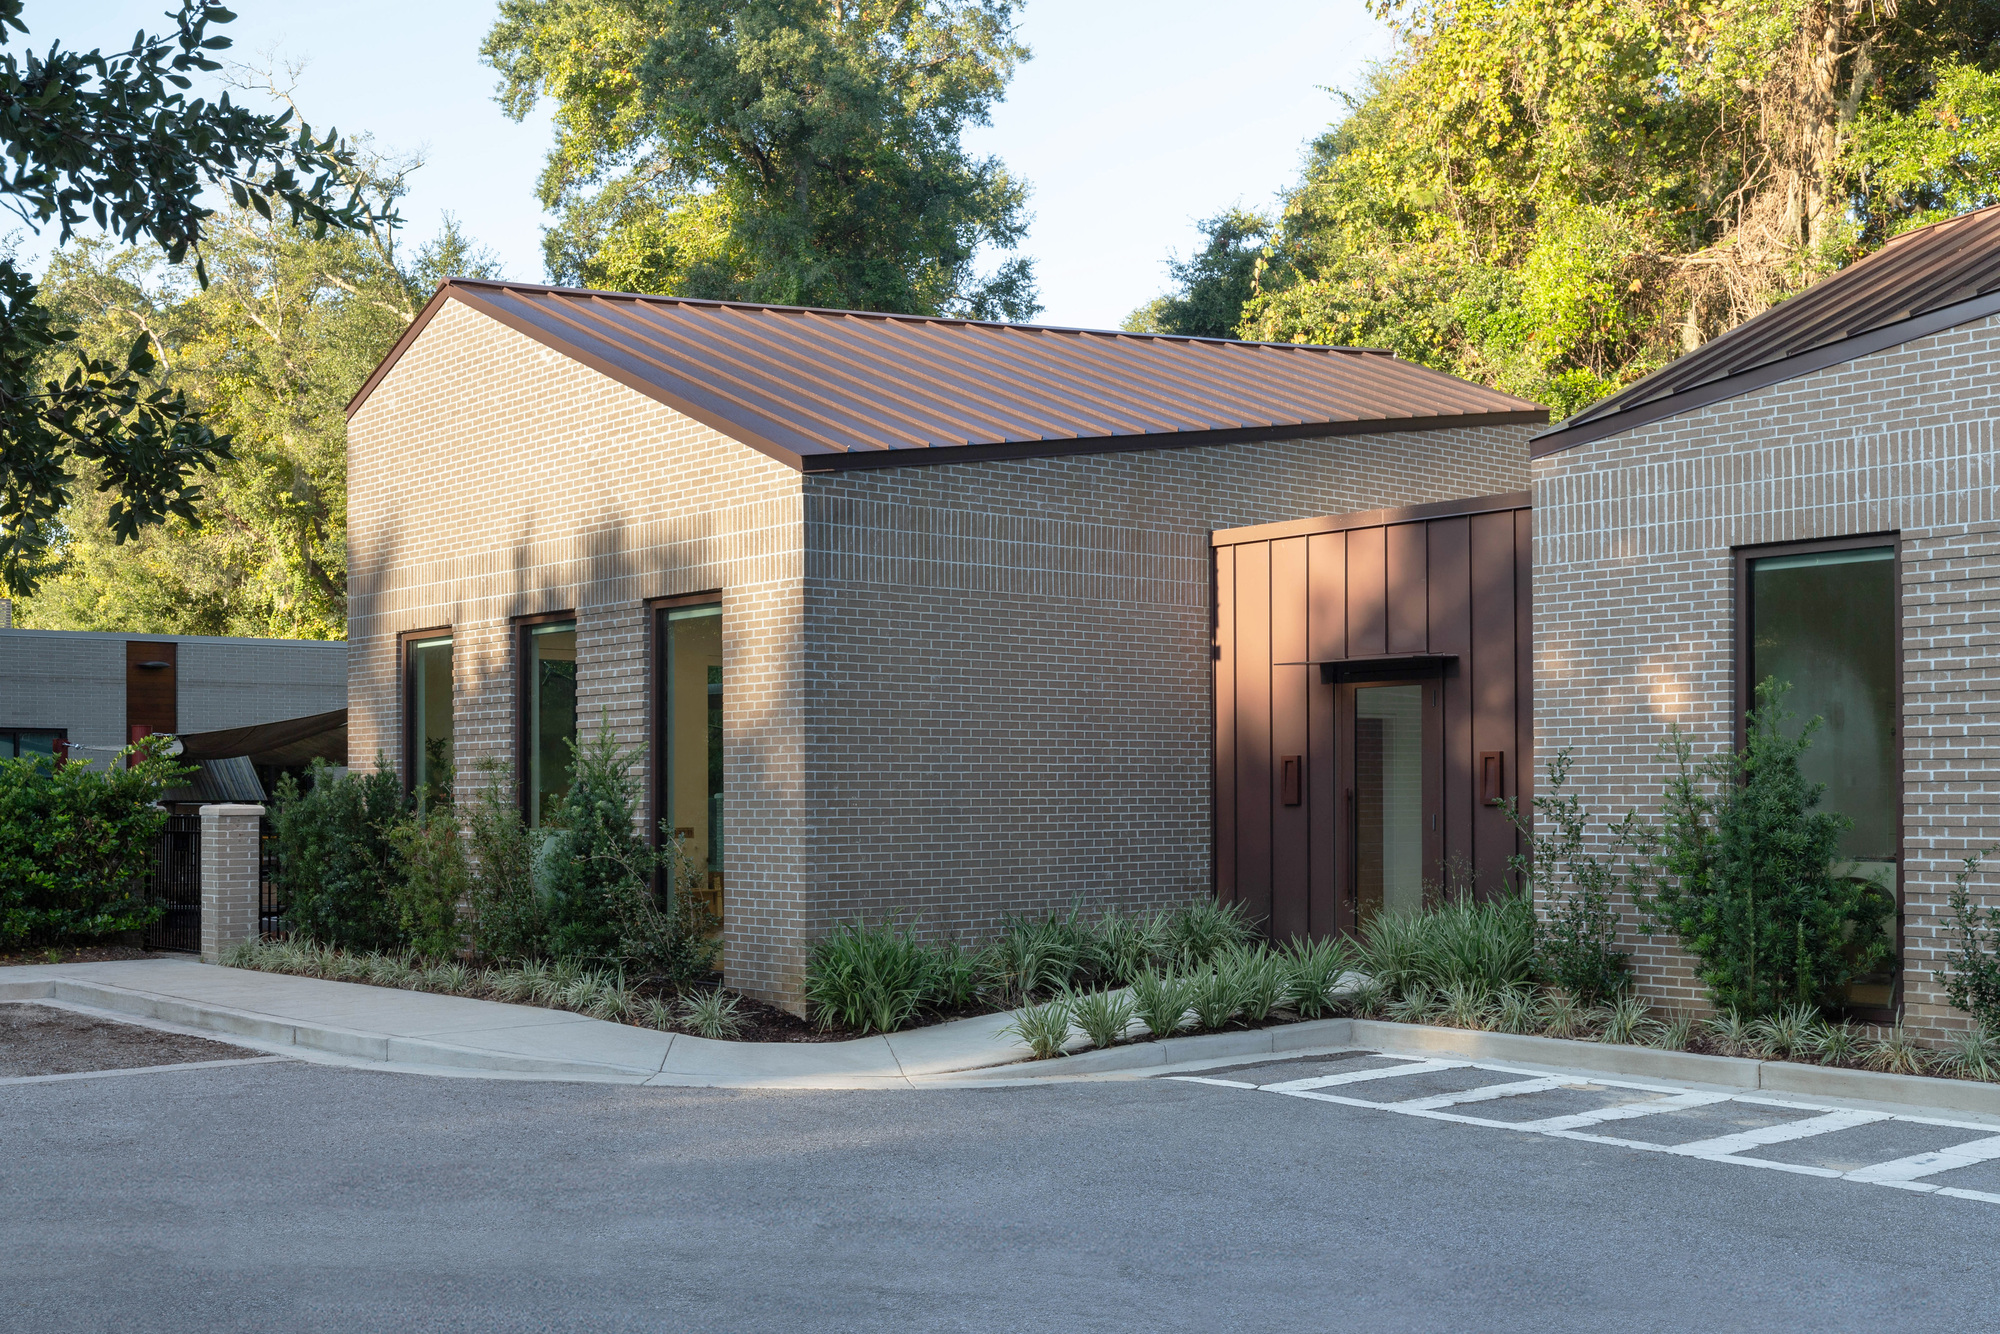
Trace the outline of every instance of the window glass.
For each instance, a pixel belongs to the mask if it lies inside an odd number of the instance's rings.
[[[411,734],[413,754],[412,789],[425,800],[450,800],[453,760],[452,640],[447,636],[415,642],[410,648]]]
[[[577,698],[576,625],[572,620],[528,627],[526,658],[527,671],[528,823],[535,827],[554,817],[569,788],[576,734]]]
[[[1355,836],[1357,921],[1363,927],[1379,912],[1415,912],[1423,907],[1424,803],[1424,683],[1371,686],[1355,692]]]
[[[1791,684],[1782,707],[1793,716],[1787,730],[1794,735],[1814,717],[1822,720],[1800,764],[1805,779],[1824,786],[1822,804],[1853,822],[1842,836],[1836,874],[1876,882],[1894,897],[1899,824],[1897,731],[1900,707],[1896,684],[1898,642],[1894,548],[1884,546],[1770,557],[1750,561],[1750,641],[1747,653],[1750,686],[1772,678]],[[1893,1002],[1893,976],[1857,978],[1849,995],[1856,1005],[1887,1006]],[[1885,923],[1894,938],[1895,921]]]
[[[58,744],[66,735],[65,730],[20,730],[0,731],[0,757],[9,758],[40,756],[54,756],[57,752]]]
[[[720,606],[674,608],[663,613],[665,756],[665,817],[670,830],[685,837],[696,865],[705,869],[709,908],[721,917],[724,892],[723,674]]]

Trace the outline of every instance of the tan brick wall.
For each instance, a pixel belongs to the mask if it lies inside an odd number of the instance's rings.
[[[901,911],[935,931],[982,932],[1004,911],[1088,897],[1142,903],[1208,884],[1209,529],[1524,488],[1526,428],[1263,443],[1000,463],[938,465],[806,478],[456,303],[447,304],[350,423],[350,752],[356,760],[399,747],[398,632],[452,626],[461,795],[472,795],[482,757],[511,764],[514,751],[513,618],[572,609],[579,619],[579,696],[586,725],[605,707],[623,740],[643,745],[647,732],[645,599],[717,589],[723,593],[729,884],[725,966],[732,986],[795,1004],[808,940],[833,920]]]
[[[1735,697],[1733,547],[1900,530],[1903,556],[1906,1023],[1935,1038],[1965,1021],[1944,1003],[1936,978],[1941,913],[1961,855],[2000,840],[2000,729],[1994,714],[2000,691],[2000,539],[1993,417],[2000,407],[1993,369],[2000,361],[2000,322],[1986,320],[1535,462],[1536,740],[1541,761],[1569,747],[1577,792],[1598,812],[1656,811],[1660,792],[1659,741],[1676,721],[1709,753],[1729,746]],[[1626,925],[1646,995],[1698,1008],[1701,994],[1680,951],[1664,936],[1643,939]]]
[[[1524,489],[1526,427],[1245,444],[1012,462],[903,468],[807,479],[808,763],[815,930],[837,920],[897,914],[929,933],[981,937],[1008,911],[1152,905],[1210,887],[1211,529]]]
[[[622,742],[642,746],[648,737],[646,599],[720,590],[724,608],[724,660],[730,686],[725,751],[731,846],[727,966],[731,979],[751,991],[783,991],[802,961],[802,758],[798,634],[801,612],[799,474],[453,301],[445,306],[349,424],[350,644],[350,756],[358,766],[380,751],[399,759],[398,633],[449,625],[454,632],[455,740],[461,796],[478,789],[482,758],[512,766],[515,750],[514,617],[573,609],[578,621],[580,727],[591,728],[607,712]]]

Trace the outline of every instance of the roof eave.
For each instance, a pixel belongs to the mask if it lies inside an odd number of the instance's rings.
[[[1208,430],[1141,433],[914,449],[899,449],[804,456],[802,471],[811,474],[826,474],[873,468],[938,465],[1197,447],[1266,440],[1321,438],[1546,423],[1549,414],[1543,409],[1503,412],[1451,414],[1438,416],[1297,423]]]
[[[1901,344],[2000,313],[2000,291],[1971,298],[1675,393],[1606,415],[1568,425],[1559,422],[1531,439],[1530,458],[1537,458],[1596,441],[1753,392],[1795,378],[1892,348]]]

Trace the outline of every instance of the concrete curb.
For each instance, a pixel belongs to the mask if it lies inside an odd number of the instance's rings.
[[[652,1068],[512,1055],[416,1038],[408,1038],[281,1019],[229,1007],[191,1002],[102,983],[57,977],[47,982],[0,982],[0,1001],[49,999],[220,1034],[375,1063],[543,1075],[618,1075],[648,1077],[659,1073]]]
[[[1354,1019],[1352,1044],[1395,1053],[1466,1057],[1597,1073],[1823,1098],[1833,1098],[2000,1116],[2000,1084],[1846,1069],[1791,1062],[1713,1056],[1640,1047]]]
[[[1353,1044],[1352,1020],[1342,1018],[1283,1024],[1263,1029],[1144,1041],[1039,1061],[1013,1061],[1008,1064],[958,1072],[957,1079],[1001,1078],[1010,1079],[1079,1076],[1314,1048],[1334,1049]]]

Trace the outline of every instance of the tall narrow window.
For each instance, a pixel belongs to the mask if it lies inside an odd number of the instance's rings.
[[[720,917],[724,907],[724,806],[722,610],[718,604],[666,608],[659,613],[662,739],[661,795],[667,829],[684,838],[697,867],[704,869],[708,907]]]
[[[557,621],[525,627],[523,653],[525,699],[525,812],[528,824],[535,828],[553,819],[569,789],[577,727],[577,661],[575,621]]]
[[[425,801],[450,800],[453,765],[453,708],[452,639],[448,636],[415,640],[409,644],[407,691],[409,714],[410,789]]]
[[[1358,925],[1364,927],[1379,912],[1418,912],[1424,904],[1426,810],[1424,696],[1432,687],[1420,682],[1366,687],[1354,692],[1354,826]]]
[[[1824,785],[1823,805],[1853,822],[1842,838],[1838,874],[1876,882],[1892,895],[1897,894],[1900,800],[1897,577],[1894,545],[1873,543],[1748,558],[1748,615],[1743,706],[1753,705],[1755,687],[1770,678],[1791,685],[1783,703],[1797,729],[1815,716],[1822,720],[1800,765],[1806,780]],[[1883,976],[1859,980],[1850,992],[1856,1005],[1887,1006],[1893,1002],[1893,977]]]

